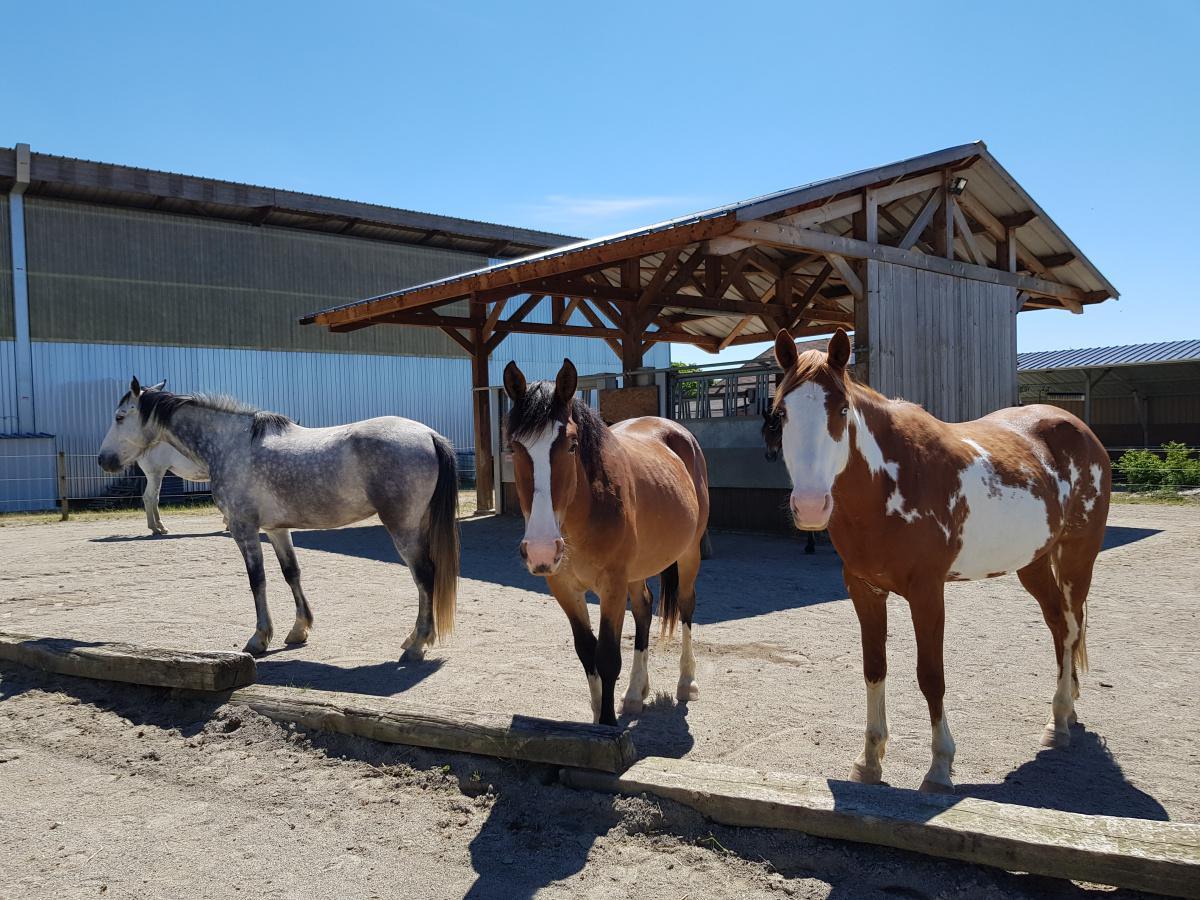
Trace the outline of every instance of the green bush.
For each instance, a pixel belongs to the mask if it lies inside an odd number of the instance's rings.
[[[1117,460],[1116,467],[1129,487],[1137,489],[1160,488],[1164,487],[1173,489],[1200,486],[1200,459],[1194,458],[1193,453],[1184,443],[1168,442],[1162,446],[1163,456],[1147,450],[1132,450],[1125,453]]]
[[[679,380],[680,393],[684,396],[690,398],[696,398],[698,391],[698,386],[697,382],[688,380]],[[684,376],[699,372],[698,366],[681,362],[672,362],[671,366],[674,370],[676,376]]]

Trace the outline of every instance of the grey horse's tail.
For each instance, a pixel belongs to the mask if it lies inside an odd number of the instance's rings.
[[[434,567],[433,607],[434,633],[437,639],[446,639],[454,630],[457,588],[460,565],[460,545],[457,521],[458,503],[458,485],[456,456],[450,443],[440,435],[434,435],[433,442],[438,462],[438,475],[435,489],[429,508],[429,554]]]
[[[660,574],[660,630],[662,635],[673,635],[679,618],[679,576],[678,563],[673,563]]]

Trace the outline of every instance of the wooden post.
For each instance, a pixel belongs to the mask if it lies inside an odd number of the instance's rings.
[[[68,486],[65,458],[65,452],[59,451],[57,455],[57,478],[59,505],[61,515],[60,520],[66,522],[69,518]]]
[[[477,511],[489,511],[495,509],[494,494],[492,431],[490,404],[488,393],[489,381],[488,361],[490,356],[481,327],[472,330],[472,339],[475,347],[472,357],[472,393],[474,409],[475,457]]]
[[[640,332],[626,332],[621,341],[622,372],[627,375],[642,367],[643,362],[643,356],[641,336]]]
[[[955,199],[948,189],[949,174],[947,171],[942,185],[939,189],[942,200],[934,215],[934,246],[936,254],[947,259],[954,259],[954,211]]]

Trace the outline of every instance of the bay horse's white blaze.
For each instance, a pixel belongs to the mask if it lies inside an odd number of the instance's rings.
[[[826,352],[799,353],[787,330],[776,336],[776,356],[784,372],[777,389],[773,412],[783,415],[782,452],[794,485],[791,505],[796,526],[808,530],[827,517],[830,537],[841,558],[846,585],[860,624],[867,698],[867,726],[863,750],[852,770],[854,780],[879,782],[887,736],[885,693],[888,593],[896,592],[907,600],[917,643],[917,680],[929,708],[932,760],[923,789],[950,790],[955,747],[944,708],[945,582],[1017,573],[1023,586],[1036,599],[1054,639],[1058,669],[1051,716],[1043,741],[1054,746],[1068,745],[1078,690],[1077,668],[1087,668],[1085,606],[1095,560],[1102,546],[1111,486],[1107,453],[1089,428],[1073,416],[1054,407],[1031,406],[998,411],[977,421],[943,423],[914,404],[890,400],[853,381],[847,370],[851,352],[849,337],[839,328]]]
[[[961,548],[951,565],[951,578],[972,580],[1016,571],[1031,562],[1048,543],[1051,537],[1048,506],[1027,488],[1003,485],[986,449],[974,440],[967,440],[979,455],[959,475],[959,486],[951,505],[964,504],[968,511],[961,528]]]
[[[550,452],[564,428],[561,422],[552,422],[535,438],[528,440],[525,446],[533,465],[533,490],[531,508],[522,543],[522,553],[531,572],[535,574],[553,573],[560,562],[564,547],[559,524],[553,505]]]

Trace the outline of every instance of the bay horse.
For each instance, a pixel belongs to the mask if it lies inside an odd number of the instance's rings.
[[[1079,692],[1078,669],[1086,669],[1085,609],[1094,563],[1102,547],[1111,489],[1110,459],[1091,429],[1073,415],[1053,406],[1037,405],[1004,409],[974,421],[948,425],[913,403],[888,399],[851,379],[846,371],[851,349],[847,334],[839,328],[824,351],[799,352],[786,329],[778,333],[774,351],[784,374],[776,390],[774,408],[783,418],[783,453],[793,484],[789,505],[798,529],[827,529],[843,564],[844,579],[860,624],[867,703],[866,747],[852,768],[853,781],[879,783],[888,734],[884,693],[887,596],[894,592],[907,599],[916,636],[918,682],[928,705],[932,729],[932,764],[920,788],[929,791],[950,791],[955,745],[944,713],[944,583],[994,577],[1015,571],[1024,587],[1037,601],[1053,637],[1058,670],[1051,717],[1041,741],[1046,746],[1067,747]]]
[[[300,571],[289,532],[294,528],[338,528],[378,514],[417,586],[419,604],[416,626],[403,645],[403,661],[421,660],[428,645],[453,631],[459,561],[457,518],[457,467],[453,449],[447,440],[423,424],[397,417],[384,417],[327,428],[304,428],[279,414],[257,410],[224,396],[178,395],[162,389],[143,389],[135,377],[117,405],[115,418],[100,448],[98,462],[108,472],[120,471],[157,441],[165,441],[209,474],[213,498],[243,556],[256,609],[257,626],[244,650],[257,655],[266,651],[274,632],[267,604],[260,530],[267,534],[295,600],[296,618],[285,643],[305,643],[314,619],[301,586]]]
[[[640,714],[649,691],[647,656],[653,599],[645,581],[659,574],[661,631],[669,636],[682,621],[682,647],[676,696],[680,701],[697,700],[692,625],[696,599],[695,586],[709,511],[706,464],[697,440],[677,423],[658,417],[633,418],[608,428],[595,411],[576,398],[577,370],[565,359],[555,381],[529,384],[514,361],[504,371],[504,387],[512,403],[507,423],[519,500],[526,526],[518,552],[531,574],[542,575],[571,623],[575,648],[588,680],[594,721],[615,726],[614,693],[621,666],[620,642],[627,602],[630,598],[636,626],[633,667],[622,707],[626,715]],[[592,590],[600,599],[599,639],[593,632],[584,594]]]

